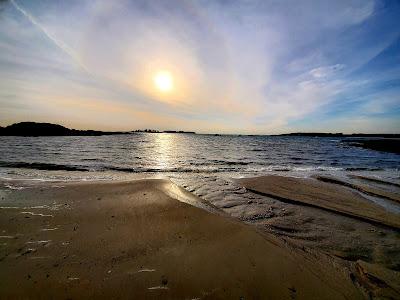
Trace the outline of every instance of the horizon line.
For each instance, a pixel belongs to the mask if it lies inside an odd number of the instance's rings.
[[[280,133],[279,134],[265,133],[264,134],[260,133],[233,133],[211,132],[198,132],[194,130],[170,129],[139,128],[128,130],[113,130],[85,129],[79,129],[71,128],[65,125],[57,123],[45,122],[25,121],[21,121],[6,125],[0,125],[0,130],[16,124],[24,123],[47,124],[56,125],[61,126],[70,130],[83,131],[94,131],[108,133],[127,133],[127,134],[136,132],[151,133],[183,133],[203,135],[231,135],[254,136],[272,136],[295,135],[311,135],[313,134],[346,136],[347,135],[369,135],[380,136],[387,135],[393,136],[400,135],[400,133],[376,133],[354,132],[350,133],[340,132],[309,131],[300,131]]]

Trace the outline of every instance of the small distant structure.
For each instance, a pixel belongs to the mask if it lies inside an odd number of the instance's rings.
[[[140,132],[145,133],[160,133],[160,131],[152,129],[143,129],[145,130],[141,129],[139,129],[132,132],[137,132],[142,133]]]
[[[196,132],[190,131],[177,131],[171,130],[162,131],[165,133],[179,133],[183,134],[181,133],[186,134],[196,134]]]

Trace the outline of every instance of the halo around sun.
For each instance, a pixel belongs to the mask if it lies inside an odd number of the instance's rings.
[[[153,80],[154,84],[157,89],[162,92],[170,92],[173,88],[174,87],[173,78],[170,72],[166,71],[159,71],[154,75]]]

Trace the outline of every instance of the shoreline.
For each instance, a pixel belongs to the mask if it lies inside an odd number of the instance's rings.
[[[287,246],[271,235],[266,238],[251,227],[227,216],[213,214],[171,197],[178,195],[177,190],[171,190],[171,182],[164,180],[140,180],[128,182],[88,183],[57,185],[41,184],[21,190],[0,190],[2,199],[1,222],[3,244],[0,265],[0,293],[4,298],[17,297],[66,297],[95,298],[118,297],[127,298],[133,296],[151,299],[161,297],[167,299],[237,297],[251,298],[269,296],[279,299],[290,299],[294,294],[299,299],[324,299],[362,298],[362,292],[355,286],[350,277],[350,272],[336,266],[333,259],[322,268],[311,256],[305,259],[304,254]],[[5,208],[8,203],[20,208]],[[184,192],[181,197],[189,196]]]
[[[355,287],[358,293],[365,294],[366,293],[374,296],[391,295],[400,295],[400,284],[398,280],[392,280],[388,283],[384,282],[390,278],[397,278],[396,272],[386,268],[388,263],[382,264],[374,262],[369,259],[352,259],[352,253],[357,254],[351,250],[343,252],[334,245],[327,246],[333,249],[327,251],[323,242],[316,240],[314,244],[308,244],[307,239],[303,240],[293,239],[296,235],[295,228],[299,226],[306,228],[310,226],[305,223],[301,225],[296,221],[292,224],[291,217],[286,216],[286,211],[282,207],[283,213],[281,220],[286,220],[285,225],[270,223],[265,228],[264,221],[274,220],[273,213],[269,218],[270,208],[267,212],[266,219],[243,218],[235,213],[235,205],[230,209],[225,209],[216,203],[212,203],[201,198],[191,193],[184,188],[177,185],[168,180],[162,179],[121,180],[117,181],[102,180],[92,181],[47,181],[17,180],[8,180],[0,182],[0,193],[2,203],[12,200],[6,194],[12,194],[13,200],[9,203],[19,203],[14,199],[24,199],[36,204],[31,206],[32,210],[20,212],[24,217],[21,221],[31,221],[32,218],[48,218],[47,222],[56,220],[55,216],[51,217],[46,217],[46,215],[52,215],[45,212],[63,212],[65,220],[69,220],[75,214],[70,211],[70,206],[69,202],[74,189],[82,189],[86,191],[84,195],[80,194],[76,196],[87,214],[91,210],[86,206],[91,203],[97,205],[99,200],[94,201],[93,197],[88,200],[88,195],[91,193],[95,194],[99,192],[108,194],[118,186],[126,186],[137,185],[137,188],[144,189],[139,185],[154,183],[151,187],[148,192],[152,194],[151,199],[152,205],[161,199],[163,202],[167,198],[177,203],[171,207],[183,205],[188,206],[189,211],[194,210],[199,210],[208,215],[228,221],[228,224],[232,222],[241,226],[246,226],[247,230],[252,234],[256,233],[262,236],[264,240],[275,245],[280,249],[278,252],[283,255],[288,255],[297,259],[302,263],[306,261],[314,271],[318,273],[322,272],[324,274],[329,271],[332,265],[338,267],[339,273],[344,272],[346,273],[345,283],[350,278],[351,286]],[[361,232],[369,231],[367,222],[352,220],[347,217],[336,216],[335,212],[320,213],[318,208],[310,208],[312,216],[316,212],[323,217],[329,219],[334,222],[338,222],[339,226],[345,219],[344,228],[352,225],[361,228],[353,233],[358,234],[363,234],[361,239],[371,239],[371,237],[367,237]],[[4,223],[5,217],[24,209],[26,210],[29,206],[20,204],[16,206],[12,206],[8,209],[1,204],[0,211],[3,228],[9,226]],[[56,206],[48,204],[38,205],[37,201],[46,201],[43,197],[43,192],[54,201],[65,201],[66,208]],[[53,240],[47,237],[43,237],[35,241],[29,241],[30,245],[34,245],[46,247],[49,245],[45,241]],[[198,226],[202,234],[208,235],[203,230],[214,232],[214,228],[208,224],[202,224]],[[398,234],[385,231],[385,235],[389,242],[398,240]],[[59,227],[56,226],[51,228],[41,228],[45,230],[39,233],[55,233],[61,232]],[[306,217],[308,213],[307,209],[297,205],[293,205],[295,210]],[[150,287],[153,292],[167,291],[166,287],[161,284],[157,286]],[[27,249],[22,256],[28,256],[33,253],[37,256],[37,249],[32,247]],[[137,194],[137,189],[132,189],[125,197],[138,200],[137,196],[131,196]],[[340,185],[318,181],[319,184],[328,184],[334,186],[335,189],[348,188]],[[3,229],[4,236],[0,242],[8,244],[11,239],[5,238],[7,236],[14,236],[6,234]],[[343,243],[339,235],[335,237],[336,232],[333,236],[334,243]],[[269,254],[259,254],[258,260],[262,262]],[[238,181],[255,180],[262,181],[262,177],[256,178],[239,179]],[[321,230],[316,222],[317,227],[313,230],[314,234],[320,234]],[[151,268],[146,268],[141,273],[152,273]],[[32,208],[33,206],[46,208],[42,211]],[[374,280],[378,280],[385,283],[377,286]],[[214,242],[208,241],[207,247],[213,247]],[[231,233],[226,236],[222,238],[231,240]],[[249,265],[242,270],[244,273],[248,271]],[[253,207],[255,203],[247,203],[247,206]],[[263,274],[257,272],[254,276],[258,277]],[[140,295],[144,297],[151,297],[145,293]],[[0,265],[9,255],[0,260]],[[146,206],[141,205],[141,209],[147,210]],[[181,246],[179,242],[174,247],[180,248]],[[117,195],[111,194],[111,198],[119,197]],[[242,254],[235,259],[243,259]],[[129,220],[125,218],[124,222],[129,224]],[[155,197],[154,193],[162,193]],[[12,266],[9,272],[14,272]],[[195,280],[187,274],[184,276],[189,276],[191,280]],[[393,258],[395,263],[400,261]],[[290,231],[294,231],[294,235],[290,234]],[[208,236],[204,239],[208,240],[211,236]],[[30,249],[35,249],[31,254]],[[239,241],[239,247],[243,246]],[[37,261],[42,259],[38,256]],[[297,194],[292,190],[294,196]],[[345,232],[350,233],[346,228]],[[294,180],[299,180],[299,178],[294,178]],[[314,178],[308,180],[318,180]],[[269,201],[269,197],[264,197]],[[383,230],[379,228],[379,233]],[[386,258],[386,254],[381,258]],[[302,220],[297,218],[293,220]],[[183,220],[177,220],[178,223]],[[170,233],[164,233],[165,236]],[[382,243],[376,241],[373,243]],[[2,293],[0,290],[0,294],[4,293],[4,289]],[[43,241],[43,245],[39,244]],[[86,255],[85,259],[89,259]],[[321,265],[321,261],[325,262]],[[271,267],[267,265],[267,269]],[[291,212],[288,209],[287,213]],[[185,221],[186,226],[188,221]],[[389,249],[391,244],[388,244]],[[238,246],[236,243],[234,247]],[[333,278],[328,280],[335,280]],[[242,286],[245,288],[246,284]],[[78,200],[74,200],[73,203]],[[66,232],[61,234],[67,234]]]

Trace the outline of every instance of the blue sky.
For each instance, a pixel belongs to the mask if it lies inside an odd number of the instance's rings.
[[[400,2],[372,0],[352,1],[208,1],[126,1],[42,1],[13,0],[0,2],[0,126],[27,120],[59,123],[70,127],[109,130],[129,130],[141,128],[194,130],[200,132],[267,134],[301,131],[400,133]],[[153,79],[160,73],[169,73],[172,88],[167,91],[160,89]]]

